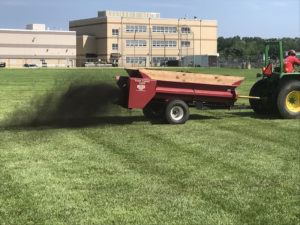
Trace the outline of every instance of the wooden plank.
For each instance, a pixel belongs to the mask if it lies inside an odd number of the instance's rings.
[[[203,84],[224,85],[233,85],[237,83],[244,81],[244,77],[229,76],[213,74],[207,74],[193,73],[181,72],[167,71],[153,70],[143,69],[139,69],[139,72],[143,73],[150,77],[150,78],[155,80],[172,81],[178,82],[199,83]]]

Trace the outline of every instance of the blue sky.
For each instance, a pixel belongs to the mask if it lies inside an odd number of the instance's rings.
[[[40,0],[0,0],[0,28],[21,29],[25,28],[26,24],[35,23],[44,23],[53,30],[68,30],[68,22],[72,20],[96,17],[98,11],[103,10],[133,11],[150,12],[160,12],[162,18],[182,18],[186,16],[189,18],[196,16],[200,19],[217,20],[219,25],[218,30],[218,36],[230,37],[238,35],[242,37],[248,36],[253,37],[253,36],[265,38],[300,37],[300,0],[183,0],[179,1],[171,0],[148,0],[146,1],[138,0]]]

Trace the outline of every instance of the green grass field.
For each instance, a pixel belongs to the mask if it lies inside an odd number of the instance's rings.
[[[40,111],[36,107],[48,105],[43,96],[50,94],[58,96],[74,81],[86,83],[98,81],[114,84],[114,76],[127,74],[123,69],[91,69],[49,70],[45,69],[9,70],[0,70],[0,224],[160,224],[185,224],[222,225],[233,224],[242,225],[251,224],[255,225],[300,224],[300,121],[256,116],[251,110],[211,110],[199,111],[191,108],[191,118],[183,125],[172,125],[148,122],[143,116],[141,110],[128,110],[115,107],[110,111],[78,127],[44,125],[38,126],[8,126],[18,120]],[[202,68],[178,68],[184,71],[242,76],[247,80],[237,89],[241,95],[248,95],[250,89],[256,80],[257,70],[249,70]],[[246,100],[239,100],[237,104],[249,104]]]

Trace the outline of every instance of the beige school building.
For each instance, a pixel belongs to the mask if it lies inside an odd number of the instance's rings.
[[[217,21],[213,20],[185,19],[169,19],[161,18],[159,13],[124,12],[116,11],[99,11],[97,17],[86,19],[70,21],[69,26],[70,31],[76,31],[77,37],[77,66],[84,66],[88,61],[97,64],[111,63],[117,66],[122,66],[126,67],[131,66],[164,66],[168,61],[181,60],[186,57],[207,55],[210,56],[217,56]]]
[[[76,32],[72,31],[56,31],[46,30],[44,24],[32,24],[27,26],[27,28],[22,30],[10,29],[0,29],[0,62],[4,62],[7,68],[19,68],[30,65],[30,66],[45,67],[72,67],[76,66]]]

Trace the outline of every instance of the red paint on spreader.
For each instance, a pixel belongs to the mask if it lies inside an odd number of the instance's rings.
[[[222,103],[228,106],[233,106],[235,101],[238,99],[238,94],[235,90],[242,82],[244,80],[239,80],[231,85],[209,84],[194,83],[184,82],[180,82],[160,80],[154,80],[150,78],[147,74],[138,70],[129,69],[127,71],[130,77],[116,77],[117,82],[120,88],[124,90],[128,96],[128,108],[137,108],[141,109],[145,107],[152,99],[158,99],[162,100],[167,101],[171,99],[180,99],[189,103],[193,103],[195,100],[210,103]]]

